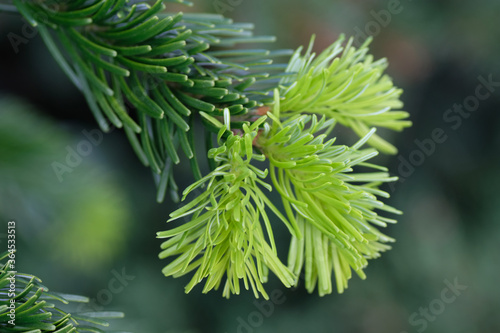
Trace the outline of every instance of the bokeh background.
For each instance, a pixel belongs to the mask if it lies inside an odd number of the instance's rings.
[[[182,290],[189,278],[163,278],[161,269],[165,263],[157,259],[161,241],[155,238],[155,233],[166,228],[167,215],[179,206],[169,201],[157,205],[150,171],[139,164],[123,134],[117,130],[104,136],[91,152],[58,179],[53,170],[53,162],[64,163],[69,151],[86,139],[84,132],[98,128],[82,96],[69,82],[48,53],[38,35],[26,29],[24,21],[15,15],[0,14],[0,247],[6,246],[5,232],[7,220],[16,220],[18,230],[18,269],[38,275],[52,290],[85,295],[94,300],[87,310],[114,310],[126,312],[126,319],[115,321],[113,327],[139,333],[270,332],[363,332],[372,333],[455,332],[479,333],[500,332],[500,264],[500,130],[500,84],[492,84],[490,96],[472,105],[481,78],[500,83],[500,26],[498,22],[500,4],[497,0],[462,1],[440,0],[363,1],[359,0],[198,0],[191,11],[221,12],[237,21],[255,22],[257,34],[276,35],[278,40],[271,48],[295,48],[308,42],[312,33],[317,35],[316,50],[321,50],[343,33],[361,38],[373,35],[372,52],[377,58],[388,57],[390,64],[388,72],[405,92],[402,98],[414,124],[412,128],[392,137],[400,151],[397,156],[380,156],[378,161],[390,166],[391,172],[405,180],[385,189],[393,195],[388,202],[405,212],[397,224],[388,228],[387,233],[397,239],[394,249],[368,265],[366,282],[354,276],[346,293],[321,297],[307,294],[302,287],[288,291],[273,277],[266,290],[283,294],[278,304],[256,302],[249,291],[225,301],[217,291],[204,296],[199,287],[187,296]],[[415,140],[428,142],[436,128],[443,130],[446,140],[436,144],[433,153],[422,154]],[[30,37],[15,51],[7,37],[12,32],[21,35],[24,30]],[[181,189],[192,181],[182,164],[177,171]],[[458,114],[447,110],[465,103],[474,111]],[[109,286],[117,274],[122,277],[120,284]],[[459,288],[449,293],[449,284],[458,284]],[[419,162],[408,167],[409,158]]]

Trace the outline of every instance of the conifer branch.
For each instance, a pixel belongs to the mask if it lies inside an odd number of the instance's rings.
[[[324,132],[331,132],[336,121],[322,117],[319,121],[315,115],[298,115],[281,122],[279,114],[280,104],[276,102],[272,117],[273,123],[259,138],[257,143],[269,160],[271,177],[274,186],[281,195],[288,219],[300,229],[299,237],[292,236],[288,259],[290,269],[298,276],[303,268],[305,272],[305,286],[310,293],[318,286],[318,291],[321,296],[332,292],[331,279],[332,270],[336,278],[338,292],[342,293],[351,277],[351,268],[362,278],[366,278],[363,271],[367,264],[367,259],[376,258],[380,253],[391,248],[384,243],[395,241],[377,230],[375,226],[383,226],[397,221],[380,216],[375,210],[399,214],[400,212],[378,200],[378,197],[388,198],[388,193],[377,189],[380,184],[398,179],[388,175],[385,168],[366,163],[379,153],[373,149],[360,149],[375,131],[373,130],[353,146],[335,145],[335,139],[326,140],[328,136]],[[354,172],[359,165],[383,171],[382,172],[362,173]]]
[[[344,46],[345,37],[342,35],[337,41],[317,56],[312,51],[314,36],[305,54],[301,56],[302,48],[298,49],[290,61],[287,71],[297,75],[286,77],[282,80],[283,87],[281,93],[285,98],[282,104],[282,115],[290,114],[311,113],[323,115],[336,120],[339,124],[351,128],[359,137],[364,137],[372,127],[382,127],[398,131],[411,126],[411,122],[405,119],[410,115],[406,112],[398,110],[404,105],[399,99],[402,90],[394,87],[391,79],[383,73],[387,66],[387,59],[382,59],[374,61],[372,56],[368,54],[369,39],[357,49],[352,46],[353,38],[350,38]],[[374,133],[367,142],[383,153],[395,154],[397,150],[394,146]]]
[[[220,147],[209,150],[209,157],[220,165],[208,175],[185,190],[184,197],[206,185],[206,189],[189,203],[171,214],[171,222],[191,215],[191,221],[173,229],[157,233],[159,238],[171,238],[162,244],[161,259],[173,256],[179,256],[162,270],[165,275],[181,276],[195,269],[196,271],[191,281],[186,287],[186,292],[190,292],[196,284],[207,278],[203,292],[207,292],[220,286],[222,278],[226,274],[226,281],[223,292],[224,297],[240,293],[240,280],[243,280],[245,289],[252,288],[258,299],[258,291],[268,300],[268,296],[261,284],[267,281],[268,270],[273,271],[288,288],[293,284],[294,277],[278,258],[270,219],[266,211],[267,207],[285,223],[288,222],[266,196],[261,187],[271,192],[271,186],[264,181],[267,175],[267,170],[263,171],[250,164],[252,160],[264,161],[264,156],[253,153],[253,142],[257,135],[258,126],[265,121],[265,116],[250,126],[244,125],[242,135],[230,134]],[[226,128],[222,127],[220,137],[226,132]]]
[[[272,52],[265,50],[226,50],[220,49],[242,44],[274,41],[273,37],[254,37],[252,33],[253,25],[236,23],[219,15],[197,14],[165,13],[169,2],[188,3],[184,1],[156,1],[151,4],[146,1],[135,2],[103,0],[83,1],[43,1],[37,2],[17,0],[13,3],[31,24],[38,27],[44,40],[53,56],[71,80],[83,93],[95,118],[103,131],[109,131],[110,126],[124,128],[134,150],[145,165],[151,167],[159,186],[158,199],[162,200],[167,189],[176,190],[172,165],[180,163],[179,148],[190,159],[194,178],[200,180],[201,174],[189,125],[200,110],[214,116],[221,116],[226,107],[233,116],[245,119],[250,110],[262,105],[271,90],[277,86],[279,76],[273,77],[272,73],[285,68],[286,64],[274,65],[272,58],[290,54],[286,51]]]
[[[185,291],[206,280],[203,292],[219,288],[224,279],[223,296],[240,293],[240,279],[245,287],[268,298],[263,286],[270,270],[288,287],[297,284],[299,275],[304,271],[306,288],[310,293],[317,288],[320,295],[332,293],[332,274],[340,294],[345,289],[353,271],[363,278],[368,260],[380,256],[394,240],[377,230],[396,221],[380,213],[401,213],[379,200],[390,196],[379,188],[381,184],[397,180],[389,175],[387,169],[369,162],[380,152],[394,154],[397,150],[393,145],[375,134],[377,127],[399,131],[411,125],[400,98],[402,92],[384,72],[387,66],[386,59],[374,61],[368,50],[369,40],[358,48],[352,46],[353,38],[346,42],[343,36],[317,56],[312,51],[314,37],[304,55],[301,47],[297,51],[239,48],[239,45],[274,41],[273,37],[252,35],[252,24],[236,23],[220,15],[169,13],[168,3],[174,2],[191,5],[183,0],[132,1],[122,0],[37,1],[13,0],[13,4],[26,20],[38,28],[47,47],[68,77],[82,93],[101,128],[106,131],[112,126],[122,128],[141,162],[151,168],[158,188],[157,201],[162,202],[168,191],[174,200],[178,198],[173,168],[185,155],[189,160],[195,182],[182,193],[184,202],[191,192],[191,201],[171,214],[171,221],[188,220],[173,228],[158,233],[158,238],[166,238],[159,257],[172,259],[163,270],[164,275],[176,277],[195,272]],[[286,224],[291,236],[287,267],[281,261],[274,238],[272,221]],[[361,138],[353,146],[331,137],[337,124],[350,128]],[[195,144],[197,136],[205,139],[210,171],[200,170]],[[265,195],[274,188],[282,197],[284,215]],[[194,133],[193,124],[197,120],[203,124],[203,133]],[[269,162],[269,170],[256,167],[252,161]],[[359,172],[360,167],[369,168],[373,172]],[[278,59],[289,56],[290,60],[282,63]],[[362,148],[367,143],[374,148]]]
[[[86,303],[90,301],[87,297],[51,292],[42,284],[40,279],[34,275],[14,272],[9,269],[10,263],[8,259],[9,252],[5,252],[0,255],[0,328],[1,332],[43,333],[48,332],[61,333],[108,332],[107,328],[109,319],[123,318],[123,312],[100,312],[68,313],[60,307],[69,303]]]

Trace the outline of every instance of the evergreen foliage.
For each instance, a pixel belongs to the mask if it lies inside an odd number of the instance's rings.
[[[10,269],[11,260],[4,261],[9,258],[9,252],[5,252],[0,255],[0,332],[46,333],[44,332],[65,333],[93,332],[98,333],[111,332],[106,328],[110,325],[106,320],[123,317],[123,313],[117,312],[100,312],[70,313],[61,308],[61,304],[65,305],[71,302],[75,303],[89,302],[87,297],[51,292],[42,284],[40,279],[34,275],[15,272]]]
[[[363,278],[368,259],[378,257],[393,240],[376,229],[396,221],[379,215],[376,211],[401,213],[378,200],[389,196],[378,187],[397,178],[388,176],[387,169],[368,162],[380,152],[395,154],[395,146],[373,133],[378,127],[399,130],[410,126],[407,113],[402,111],[401,92],[384,73],[387,63],[385,59],[375,61],[368,53],[368,41],[357,49],[342,36],[318,56],[312,52],[313,41],[304,56],[300,47],[295,53],[284,50],[272,51],[238,45],[273,41],[273,37],[252,36],[252,24],[235,23],[221,15],[169,13],[169,2],[189,4],[185,1],[131,1],[123,0],[33,1],[13,0],[12,4],[33,26],[37,26],[49,50],[70,79],[83,93],[101,128],[106,131],[112,126],[123,128],[139,159],[152,170],[158,187],[157,199],[161,202],[168,190],[174,200],[178,199],[174,168],[184,154],[190,161],[194,183],[184,191],[183,201],[192,193],[190,202],[170,215],[172,220],[188,219],[178,227],[158,233],[158,238],[169,238],[163,243],[160,258],[175,257],[163,270],[163,274],[176,277],[195,271],[186,292],[206,278],[204,292],[218,288],[225,276],[224,296],[240,292],[240,282],[267,298],[263,285],[270,269],[288,287],[297,284],[299,276],[304,269],[306,289],[311,293],[317,285],[320,296],[332,292],[331,274],[335,275],[338,293],[344,290],[353,270]],[[283,264],[276,250],[272,224],[280,222],[287,226],[291,236],[288,267]],[[193,126],[196,120],[202,123],[210,170],[200,170]],[[351,128],[361,139],[353,145],[330,138],[337,124]],[[274,189],[281,195],[284,213],[265,194]],[[255,166],[252,160],[269,162],[269,173]],[[292,56],[282,63],[273,59]],[[366,142],[374,148],[362,148]],[[359,172],[359,168],[376,171]]]
[[[331,279],[332,269],[335,274],[338,292],[342,293],[351,277],[351,268],[362,278],[366,278],[362,270],[367,264],[367,259],[379,257],[379,253],[391,248],[384,243],[394,241],[378,231],[374,226],[383,226],[397,221],[377,215],[374,209],[399,214],[400,212],[379,201],[377,196],[387,198],[389,194],[377,188],[381,183],[393,181],[397,178],[389,176],[386,169],[366,162],[379,153],[374,149],[360,149],[374,133],[373,129],[353,146],[335,145],[335,139],[326,140],[327,134],[333,130],[336,120],[323,117],[319,121],[315,115],[301,115],[293,116],[282,123],[279,116],[280,104],[277,99],[274,108],[273,123],[258,140],[258,144],[269,159],[273,185],[281,195],[287,216],[298,232],[299,237],[292,235],[288,259],[289,265],[297,278],[303,268],[305,272],[305,285],[308,291],[312,293],[317,283],[320,296],[332,292]],[[354,172],[354,168],[362,166],[381,171],[368,173]]]
[[[273,271],[288,288],[293,284],[293,275],[278,258],[271,223],[266,211],[266,206],[285,223],[288,223],[259,187],[259,183],[267,191],[271,191],[271,186],[265,182],[268,170],[262,171],[249,163],[253,160],[263,161],[266,157],[253,153],[253,143],[258,133],[258,126],[267,118],[263,117],[250,126],[244,125],[241,135],[230,134],[220,147],[211,149],[208,154],[219,166],[208,175],[185,190],[184,197],[205,185],[205,190],[189,203],[171,214],[173,220],[192,215],[191,221],[171,230],[157,233],[159,238],[172,237],[161,245],[164,250],[160,255],[160,259],[179,254],[180,255],[162,271],[166,275],[180,276],[197,268],[192,280],[186,288],[187,293],[206,276],[207,281],[204,292],[218,287],[224,274],[227,276],[223,295],[229,297],[230,293],[240,293],[239,280],[243,279],[246,290],[251,286],[257,298],[259,292],[268,297],[263,288],[262,283],[266,282],[269,269]],[[226,130],[223,126],[221,134]]]
[[[374,127],[381,127],[399,131],[411,125],[411,121],[405,120],[410,114],[399,110],[403,105],[399,98],[403,90],[394,87],[391,78],[383,73],[387,66],[387,62],[385,58],[375,61],[368,52],[368,48],[371,38],[367,39],[357,50],[353,45],[353,37],[345,43],[345,38],[342,34],[339,39],[317,56],[312,51],[314,37],[305,55],[301,55],[302,47],[297,50],[290,61],[287,71],[298,75],[288,78],[284,78],[283,82],[290,85],[281,91],[285,98],[282,106],[284,114],[311,113],[323,115],[336,120],[340,124],[350,128],[362,138]],[[383,153],[395,154],[397,150],[394,146],[374,133],[367,142]]]

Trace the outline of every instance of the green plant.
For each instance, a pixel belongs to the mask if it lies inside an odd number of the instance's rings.
[[[49,50],[70,79],[83,93],[102,130],[107,131],[112,126],[123,128],[139,159],[152,170],[158,189],[157,200],[162,202],[168,190],[174,200],[178,198],[173,167],[180,162],[181,151],[189,159],[195,183],[184,191],[183,201],[195,190],[202,193],[171,215],[173,220],[190,217],[190,221],[170,230],[157,233],[159,238],[170,238],[162,244],[161,258],[178,256],[163,269],[165,275],[180,276],[196,270],[187,291],[206,278],[204,292],[218,288],[226,275],[223,296],[240,293],[240,282],[267,297],[263,287],[269,270],[273,271],[287,287],[297,284],[300,271],[305,270],[305,286],[311,293],[317,284],[320,296],[332,292],[331,277],[333,271],[339,293],[346,288],[352,269],[362,277],[368,259],[378,257],[392,239],[382,234],[375,227],[396,221],[380,216],[376,211],[400,213],[377,199],[389,195],[378,188],[382,184],[396,179],[388,176],[386,169],[368,162],[379,152],[396,153],[395,147],[374,133],[377,127],[400,130],[411,125],[399,99],[401,92],[383,72],[387,64],[384,59],[376,61],[368,54],[368,41],[357,49],[342,37],[318,56],[312,53],[313,42],[303,56],[301,48],[295,52],[240,48],[239,44],[273,41],[273,37],[256,37],[252,35],[252,24],[236,23],[219,15],[171,13],[166,11],[170,2],[189,4],[185,1],[128,1],[124,0],[34,1],[13,0],[11,5],[1,5],[0,9],[18,11],[34,26],[38,28]],[[274,241],[272,224],[280,221],[286,225],[292,237],[287,268],[280,259]],[[202,172],[198,162],[193,124],[201,121],[210,170]],[[328,139],[337,124],[350,128],[362,139],[353,145],[334,145],[334,139]],[[281,196],[285,215],[265,195],[274,188]],[[270,186],[266,171],[252,164],[252,160],[269,161]],[[367,167],[379,172],[359,172],[358,168]],[[287,62],[272,61],[293,55]],[[375,147],[363,150],[365,142]],[[269,210],[277,219],[268,217]]]
[[[89,332],[104,333],[106,328],[110,324],[105,320],[124,317],[121,312],[100,312],[70,313],[60,308],[61,304],[66,305],[70,302],[85,303],[90,299],[80,296],[51,292],[41,284],[41,280],[34,275],[14,272],[10,268],[11,260],[4,261],[9,258],[9,252],[5,252],[0,255],[0,299],[0,328],[2,332],[21,332],[38,333],[47,332],[68,333]]]

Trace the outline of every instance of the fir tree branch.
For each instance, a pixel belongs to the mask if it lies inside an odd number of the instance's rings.
[[[206,185],[205,190],[189,203],[171,214],[171,221],[191,216],[191,221],[173,229],[157,233],[159,238],[170,238],[162,244],[161,259],[178,256],[162,270],[165,275],[181,276],[195,270],[192,280],[186,287],[186,292],[191,291],[194,286],[207,278],[203,292],[218,289],[225,274],[226,280],[223,290],[223,296],[228,297],[232,294],[240,294],[240,280],[243,280],[245,289],[252,288],[256,297],[261,293],[265,299],[269,298],[262,285],[267,280],[268,270],[273,271],[288,288],[293,284],[295,277],[278,259],[272,228],[266,211],[266,207],[275,213],[284,223],[289,224],[261,190],[261,186],[270,192],[271,188],[264,180],[268,171],[261,171],[249,163],[253,160],[263,161],[264,157],[253,153],[253,142],[256,137],[259,124],[265,121],[265,117],[249,126],[244,125],[242,136],[230,134],[225,142],[220,147],[210,150],[209,155],[219,166],[207,176],[184,190],[184,200],[189,193],[200,191],[201,186]],[[219,137],[228,130],[222,127]]]
[[[189,193],[202,192],[183,207],[171,214],[172,220],[186,219],[190,221],[158,234],[158,238],[169,238],[162,245],[161,258],[175,257],[163,270],[164,275],[177,277],[194,271],[193,278],[186,288],[187,292],[206,278],[204,292],[218,288],[225,276],[224,296],[240,293],[240,280],[257,295],[267,296],[263,286],[271,269],[287,287],[296,284],[301,271],[305,272],[307,290],[311,292],[317,287],[320,295],[332,293],[331,276],[335,275],[338,293],[344,290],[353,270],[363,278],[368,259],[378,257],[393,240],[376,229],[396,221],[382,216],[378,212],[401,213],[378,199],[389,195],[378,188],[382,183],[394,181],[385,168],[367,162],[380,152],[396,153],[395,147],[374,133],[378,127],[399,131],[411,125],[399,99],[401,92],[384,73],[387,66],[386,59],[374,61],[367,48],[369,41],[357,49],[342,37],[318,56],[312,53],[313,40],[304,56],[300,47],[286,64],[274,60],[292,55],[286,50],[273,51],[249,48],[235,49],[238,45],[274,41],[273,37],[252,35],[252,24],[236,23],[220,15],[168,13],[168,2],[191,4],[183,0],[161,1],[92,0],[86,1],[40,1],[14,0],[14,5],[27,21],[38,27],[50,51],[70,79],[83,93],[97,121],[105,132],[112,126],[123,128],[132,147],[143,164],[150,167],[158,187],[157,201],[162,201],[167,190],[175,201],[178,197],[173,169],[183,155],[189,159],[195,183],[185,190],[183,201]],[[287,268],[277,255],[269,211],[286,225],[292,237]],[[198,118],[203,125],[210,171],[206,175],[199,169],[193,124]],[[353,146],[337,145],[329,136],[337,123],[350,128],[361,138]],[[268,159],[271,182],[281,195],[285,215],[264,194],[273,188],[266,182],[267,172],[250,163]],[[370,167],[374,172],[357,173],[358,167]],[[361,148],[366,142],[375,148]]]
[[[152,3],[145,1],[131,3],[122,1],[98,0],[82,2],[36,2],[17,0],[15,4],[28,21],[38,26],[49,49],[72,82],[81,90],[102,130],[108,131],[111,125],[120,128],[124,127],[135,151],[146,166],[150,166],[157,180],[171,178],[173,170],[169,163],[177,164],[180,160],[177,152],[180,148],[191,161],[192,170],[196,180],[201,177],[200,169],[194,153],[194,140],[187,140],[191,136],[189,123],[192,119],[192,113],[202,111],[216,117],[222,116],[223,110],[227,108],[232,115],[244,119],[249,111],[261,105],[270,91],[280,83],[269,73],[286,68],[285,64],[273,68],[272,57],[286,56],[287,52],[272,52],[264,50],[223,51],[220,47],[233,47],[237,44],[273,41],[273,37],[254,37],[252,33],[253,25],[235,23],[219,15],[166,13],[168,1],[159,0]],[[176,185],[172,182],[162,182],[168,185],[159,187],[158,199],[164,199],[164,191],[173,190]],[[169,174],[162,176],[166,170]]]
[[[351,268],[364,279],[363,269],[367,266],[367,259],[379,257],[379,253],[390,248],[385,243],[394,241],[377,230],[374,226],[385,226],[396,221],[378,215],[375,210],[400,214],[400,212],[378,200],[377,196],[387,198],[388,194],[378,189],[379,184],[398,180],[385,172],[355,173],[354,168],[358,166],[366,166],[386,170],[365,162],[378,154],[374,149],[360,149],[375,131],[373,130],[352,147],[334,145],[335,138],[326,141],[326,135],[319,133],[331,131],[335,120],[317,119],[315,115],[298,115],[280,123],[280,105],[278,101],[274,107],[274,112],[270,116],[274,122],[259,138],[257,143],[269,160],[271,177],[274,186],[281,195],[288,219],[300,229],[299,237],[293,236],[290,246],[289,257],[289,267],[298,277],[301,270],[305,269],[305,284],[308,291],[312,292],[317,284],[320,296],[332,293],[331,274],[335,274],[338,292],[342,293],[351,277]]]
[[[406,111],[398,111],[403,105],[399,98],[403,90],[394,87],[391,79],[383,73],[387,66],[386,58],[374,62],[372,56],[368,54],[369,38],[358,50],[352,46],[353,41],[351,37],[344,46],[345,37],[341,36],[336,42],[317,56],[312,51],[314,40],[313,38],[305,55],[301,55],[302,48],[298,49],[290,61],[287,72],[296,73],[293,77],[285,77],[282,81],[283,87],[280,93],[285,97],[282,106],[282,116],[288,116],[289,114],[312,113],[332,118],[342,125],[350,128],[362,138],[369,132],[371,127],[382,127],[398,131],[410,126],[412,122],[405,120],[409,115]],[[375,134],[367,142],[382,152],[394,154],[398,151],[394,146]]]
[[[96,332],[107,332],[108,319],[123,318],[123,312],[100,312],[68,313],[59,307],[70,302],[87,303],[90,299],[80,296],[51,292],[42,284],[40,279],[30,274],[19,273],[9,270],[10,261],[8,260],[9,252],[5,252],[0,255],[0,298],[0,331],[5,332],[42,333],[47,332],[63,333]]]

